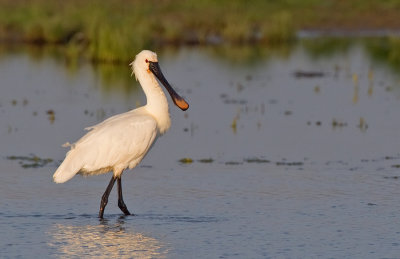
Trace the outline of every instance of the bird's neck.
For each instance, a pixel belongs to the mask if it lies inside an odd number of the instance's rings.
[[[147,75],[142,77],[140,77],[139,81],[146,95],[147,103],[145,107],[148,112],[156,119],[158,126],[160,134],[165,133],[169,128],[171,123],[170,120],[169,110],[168,103],[167,99],[164,93],[156,79],[151,73],[146,71]]]

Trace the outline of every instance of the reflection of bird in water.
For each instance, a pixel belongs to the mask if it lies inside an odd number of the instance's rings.
[[[158,240],[132,231],[128,231],[118,224],[114,226],[106,225],[67,226],[60,224],[55,224],[48,232],[50,239],[48,245],[55,248],[61,257],[74,258],[92,258],[90,257],[103,258],[166,258],[168,252],[168,248]]]
[[[169,93],[172,99],[177,106],[183,110],[187,110],[189,106],[187,102],[175,92],[163,75],[159,66],[156,53],[146,50],[138,54],[133,62],[131,63],[133,72],[140,83],[146,95],[147,101],[146,105],[122,114],[116,115],[94,126],[88,128],[90,131],[75,143],[71,145],[71,150],[67,153],[66,157],[53,176],[55,183],[61,183],[66,182],[78,173],[85,175],[103,174],[113,170],[113,175],[107,188],[102,197],[100,206],[99,217],[103,218],[104,209],[108,201],[108,197],[116,180],[118,184],[118,206],[125,215],[131,215],[122,198],[121,177],[124,169],[129,168],[133,168],[141,161],[148,151],[157,137],[167,131],[171,125],[167,100],[156,78],[161,82]]]

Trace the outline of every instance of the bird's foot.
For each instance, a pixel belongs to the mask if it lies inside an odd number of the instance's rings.
[[[128,215],[132,215],[127,208],[127,207],[123,201],[121,200],[118,201],[118,206],[123,213],[128,216]]]

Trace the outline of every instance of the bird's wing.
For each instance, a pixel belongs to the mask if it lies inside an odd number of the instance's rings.
[[[89,126],[84,129],[89,131],[102,126],[102,125],[111,123],[114,121],[118,121],[135,116],[139,116],[141,112],[138,110],[141,108],[134,110],[119,114],[113,116],[108,118],[101,122],[95,125]]]
[[[136,160],[140,161],[151,146],[155,139],[158,133],[156,121],[152,116],[140,113],[125,113],[120,115],[114,116],[103,122],[93,127],[90,131],[74,144],[73,144],[64,161],[57,170],[54,176],[55,182],[65,182],[71,178],[80,171],[86,174],[104,173],[113,169],[121,171],[129,166],[130,162]]]

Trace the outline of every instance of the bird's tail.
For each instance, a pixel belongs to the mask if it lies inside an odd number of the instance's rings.
[[[81,168],[82,168],[82,164],[78,161],[81,161],[74,158],[76,158],[76,152],[72,152],[75,150],[71,150],[67,153],[66,157],[62,163],[58,168],[54,174],[53,177],[54,182],[59,183],[63,183],[69,180],[78,173]]]

